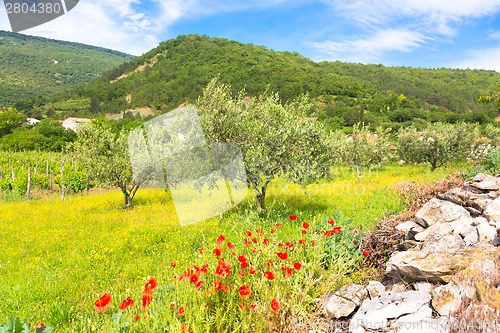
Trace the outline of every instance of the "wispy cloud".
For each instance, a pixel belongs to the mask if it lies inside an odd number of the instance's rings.
[[[489,40],[499,40],[500,42],[500,30],[498,31],[494,31],[490,32],[489,37],[488,35]]]
[[[449,67],[456,68],[485,69],[494,70],[500,73],[500,47],[496,48],[478,49],[466,51],[466,56],[462,59],[450,64],[449,63]]]
[[[311,42],[309,45],[337,60],[342,60],[352,62],[376,62],[383,53],[389,51],[395,51],[408,52],[426,42],[427,37],[419,33],[405,30],[386,29],[388,30],[379,30],[369,37],[352,40],[346,40],[339,42],[332,41],[318,42]]]

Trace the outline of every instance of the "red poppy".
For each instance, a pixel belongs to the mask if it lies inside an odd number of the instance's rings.
[[[200,275],[206,275],[208,271],[208,264],[203,265],[199,270],[198,273]]]
[[[334,227],[332,230],[332,233],[336,235],[341,233],[341,228],[340,226],[336,226],[338,227]]]
[[[303,240],[301,238],[298,242],[300,243],[298,244],[304,245],[307,243]]]
[[[297,216],[295,215],[291,215],[290,214],[289,219],[293,221],[297,220]]]
[[[251,232],[247,230],[245,233],[249,238],[250,236],[251,238],[252,234]]]
[[[223,243],[225,241],[226,237],[224,235],[220,235],[217,239],[216,241],[217,245],[219,245]]]
[[[194,331],[193,330],[183,322],[181,322],[180,325],[182,332],[186,332],[190,333]]]
[[[298,262],[295,262],[293,265],[294,269],[299,270],[302,266],[302,264]]]
[[[228,242],[227,245],[228,248],[233,251],[235,249],[234,245],[230,242]]]
[[[177,265],[177,263],[176,262],[172,262],[170,266],[172,267],[176,267]]]
[[[266,265],[270,267],[272,267],[274,264],[272,260],[268,260],[267,262],[266,260]]]
[[[279,228],[283,225],[280,223],[276,223],[275,226],[277,228]]]
[[[142,303],[143,309],[147,309],[146,308],[152,301],[152,294],[150,293],[146,293],[146,291],[143,295],[142,299]]]
[[[302,230],[301,233],[302,235],[306,235],[307,234],[307,230]]]
[[[269,245],[270,244],[270,240],[268,238],[264,238],[263,240],[263,244],[265,245]]]
[[[249,266],[247,262],[242,262],[240,265],[240,267],[244,269],[248,267]]]
[[[272,279],[273,281],[275,277],[274,274],[270,271],[265,271],[264,274],[264,276],[268,279],[272,281]]]
[[[136,321],[140,319],[139,315],[136,315],[133,317],[133,321]]]
[[[238,256],[238,260],[241,264],[242,263],[247,261],[247,258],[245,256],[241,255]]]
[[[46,327],[44,323],[42,322],[41,322],[33,328],[36,328],[34,329],[45,328]]]
[[[231,270],[231,265],[222,258],[220,258],[218,262],[218,266],[216,268],[215,275],[218,276],[225,278],[230,276]]]
[[[275,233],[275,229],[270,229],[270,233],[273,234]]]
[[[370,253],[369,252],[369,251],[364,250],[363,249],[362,254],[364,257],[368,257]]]
[[[204,282],[205,281],[199,280],[195,285],[195,289],[198,291],[200,291],[202,286]]]
[[[256,269],[253,267],[252,266],[249,270],[249,274],[253,275],[254,274],[256,273]]]
[[[332,224],[331,225],[335,224],[335,220],[331,217],[329,217],[328,220],[328,224]]]
[[[257,228],[259,229],[256,229],[256,232],[260,235],[262,236],[264,233],[264,232],[261,228]]]
[[[185,312],[185,310],[184,306],[180,306],[177,310],[177,315],[179,316],[183,316]]]
[[[242,271],[239,271],[238,274],[240,277],[244,277],[245,275],[246,274]]]
[[[119,309],[120,310],[124,310],[128,308],[129,307],[133,306],[135,304],[134,300],[131,299],[130,296],[120,302]]]
[[[285,260],[289,259],[288,258],[288,253],[286,252],[278,252],[277,255],[280,259]]]
[[[245,309],[245,304],[242,302],[241,301],[238,305],[241,310],[244,311]]]
[[[206,251],[206,249],[204,248],[200,248],[198,249],[199,253],[203,255]]]
[[[279,301],[275,298],[273,298],[270,305],[273,312],[274,311],[276,314],[279,311],[280,307],[280,305]]]
[[[239,293],[242,298],[249,298],[251,293],[251,287],[246,285],[242,285],[239,289]]]
[[[258,239],[257,238],[253,238],[251,239],[253,243],[257,243],[258,241]]]
[[[224,289],[223,288],[222,282],[218,280],[217,280],[213,282],[214,288],[219,291],[220,290]]]
[[[314,229],[313,232],[314,233],[318,233],[318,229]]]
[[[284,272],[286,277],[291,277],[293,272],[293,269],[291,267],[283,266],[282,269]]]
[[[251,304],[250,306],[250,310],[252,311],[256,311],[255,310],[257,306],[256,304]]]
[[[105,311],[110,307],[112,298],[110,293],[106,292],[107,293],[103,293],[99,299],[94,302],[94,306],[96,314],[97,313],[101,313]]]
[[[230,285],[228,284],[224,287],[224,291],[227,292],[231,291],[230,290]]]
[[[245,237],[244,242],[245,247],[249,247],[250,243],[250,241],[246,238]]]
[[[217,248],[216,247],[213,251],[213,254],[217,257],[219,257],[221,254],[221,250]]]
[[[303,222],[302,225],[302,227],[306,229],[310,227],[310,224],[307,222]]]
[[[194,284],[198,282],[199,278],[197,274],[192,274],[190,277],[189,282],[192,284]]]

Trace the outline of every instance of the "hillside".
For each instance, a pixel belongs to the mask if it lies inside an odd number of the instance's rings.
[[[8,106],[20,101],[39,96],[45,97],[81,83],[85,83],[106,71],[113,68],[126,61],[131,60],[132,56],[112,50],[81,44],[30,36],[0,30],[0,91],[0,106]]]
[[[497,110],[494,105],[477,103],[477,95],[494,91],[500,79],[500,72],[480,70],[394,68],[377,65],[367,65],[337,62],[325,62],[317,63],[296,53],[272,51],[262,47],[219,38],[212,38],[196,35],[184,35],[164,42],[154,49],[105,73],[88,84],[59,96],[58,101],[86,98],[86,110],[90,113],[114,113],[133,108],[149,107],[160,112],[165,112],[185,102],[194,102],[204,86],[215,76],[219,76],[222,82],[230,83],[235,91],[245,88],[248,95],[258,94],[268,89],[279,93],[282,99],[289,100],[302,93],[308,93],[318,106],[318,116],[330,122],[333,127],[349,126],[360,121],[396,128],[401,125],[420,124],[426,121],[440,121],[455,122],[459,120],[483,123],[492,122],[497,115]]]

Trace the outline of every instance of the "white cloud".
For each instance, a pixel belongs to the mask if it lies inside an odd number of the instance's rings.
[[[309,45],[329,55],[330,58],[352,62],[377,62],[379,58],[384,52],[391,51],[395,51],[408,52],[417,47],[425,43],[428,38],[417,32],[406,30],[385,29],[387,30],[380,30],[367,38],[362,38],[354,40],[347,40],[339,42],[332,41],[320,42],[311,42]]]
[[[500,42],[500,30],[498,31],[494,31],[490,32],[489,36],[487,37],[491,40],[499,40]]]
[[[466,51],[466,56],[462,59],[450,64],[449,67],[454,68],[486,69],[490,70],[494,70],[500,73],[500,47],[496,48],[480,49]]]

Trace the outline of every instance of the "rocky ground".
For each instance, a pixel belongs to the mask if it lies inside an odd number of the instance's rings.
[[[328,296],[322,306],[325,317],[314,325],[303,323],[304,331],[313,332],[351,332],[355,333],[376,332],[483,332],[500,333],[500,177],[479,174],[472,180],[434,197],[421,206],[412,219],[397,224],[378,233],[382,237],[392,230],[396,240],[401,236],[401,241],[394,242],[394,249],[381,249],[390,253],[383,278],[379,281],[371,281],[366,285],[348,285]],[[368,242],[373,244],[376,234]],[[377,245],[371,244],[373,250]]]

